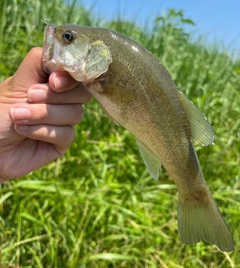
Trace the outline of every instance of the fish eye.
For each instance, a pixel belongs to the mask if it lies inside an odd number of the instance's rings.
[[[63,35],[64,40],[69,43],[69,42],[73,41],[74,37],[73,33],[68,31],[66,31]]]

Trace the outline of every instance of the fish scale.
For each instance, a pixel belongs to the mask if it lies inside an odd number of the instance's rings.
[[[213,143],[214,137],[213,129],[204,116],[191,101],[187,99],[185,95],[179,91],[168,72],[156,58],[138,43],[123,35],[107,29],[66,24],[61,26],[47,25],[45,31],[45,37],[43,47],[43,61],[44,69],[50,73],[59,70],[66,70],[75,79],[84,84],[101,105],[104,110],[113,121],[122,126],[135,136],[146,167],[153,178],[158,179],[161,163],[177,186],[179,198],[178,207],[178,228],[181,240],[185,243],[196,243],[201,240],[217,245],[221,251],[231,251],[235,248],[232,235],[215,202],[204,178],[192,141],[199,143],[205,146]]]

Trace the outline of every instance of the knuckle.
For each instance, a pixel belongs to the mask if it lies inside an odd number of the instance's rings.
[[[81,104],[74,104],[73,106],[72,104],[73,111],[73,115],[75,115],[71,118],[73,119],[72,126],[76,125],[81,122],[81,121],[83,117],[84,111],[83,113],[83,108]]]
[[[70,142],[70,147],[72,145],[75,140],[76,136],[75,130],[72,126],[71,131],[71,132],[69,136],[70,136],[70,140],[69,138]]]
[[[81,103],[84,104],[88,102],[88,100],[89,102],[92,96],[90,92],[88,90],[83,84],[79,84],[77,87],[79,91],[80,95],[81,93],[80,99],[81,97]]]
[[[91,96],[90,91],[89,93],[88,90],[83,103],[86,103],[90,101],[92,97],[92,94]]]
[[[63,142],[65,143],[61,145],[64,146],[62,147],[68,148],[72,145],[75,140],[76,136],[75,130],[74,127],[68,126],[64,128],[65,130],[64,129],[65,137],[67,137],[63,140],[60,141]]]
[[[76,136],[74,127],[69,126],[66,128],[65,126],[64,131],[65,137],[67,137],[68,138],[60,139],[59,142],[55,143],[55,145],[59,154],[59,157],[62,157],[65,153],[68,150],[75,140],[75,138]]]

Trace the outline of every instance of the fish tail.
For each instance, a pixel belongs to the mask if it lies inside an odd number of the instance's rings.
[[[181,239],[183,243],[189,244],[193,244],[203,240],[208,243],[217,245],[220,250],[228,252],[234,250],[234,243],[232,235],[219,210],[209,190],[208,191],[208,202],[203,203],[190,200],[182,200],[180,196],[179,200],[178,211],[178,228]]]

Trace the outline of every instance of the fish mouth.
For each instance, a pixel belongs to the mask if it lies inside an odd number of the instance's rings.
[[[52,58],[52,54],[54,46],[54,34],[56,27],[54,24],[50,24],[45,27],[44,36],[43,48],[42,57],[43,59],[50,60]]]
[[[57,41],[55,36],[56,26],[53,24],[48,24],[45,28],[44,35],[43,48],[42,52],[43,68],[46,73],[51,73],[56,70],[57,66],[57,62],[56,61],[59,55],[59,53],[61,46]]]

